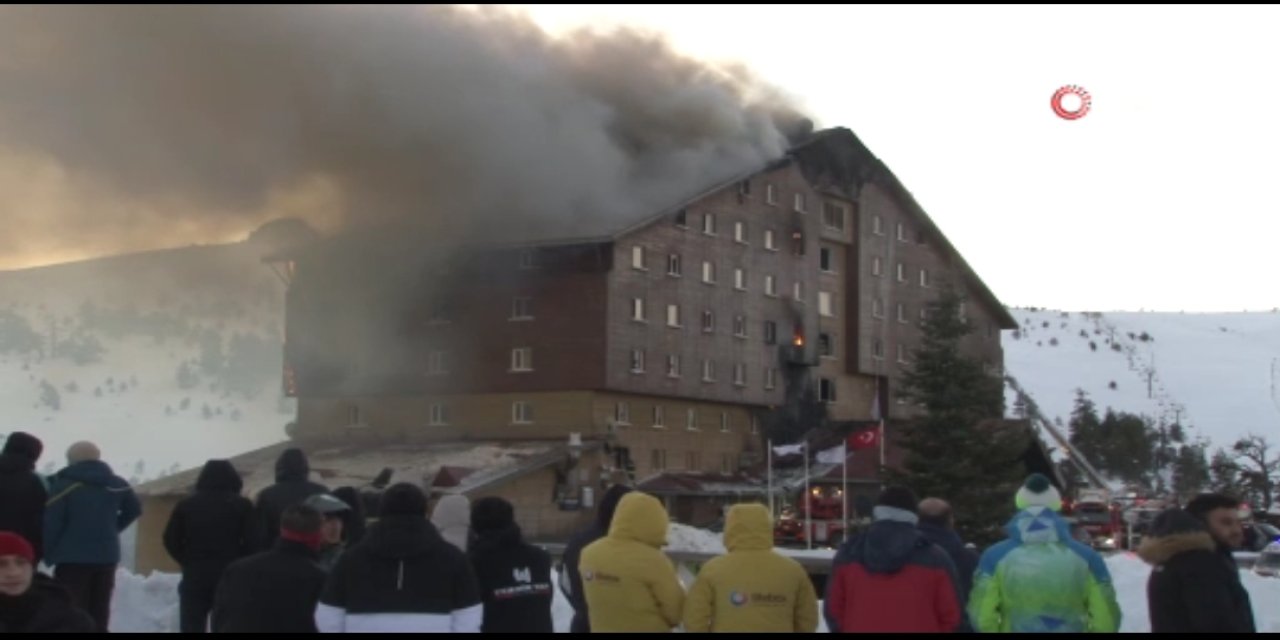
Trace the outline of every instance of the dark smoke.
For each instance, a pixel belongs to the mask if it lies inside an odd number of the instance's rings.
[[[438,6],[294,6],[0,6],[0,185],[24,186],[37,175],[60,187],[36,201],[2,203],[9,227],[0,239],[0,263],[22,249],[57,252],[89,247],[103,251],[211,240],[210,234],[244,233],[287,208],[325,228],[391,221],[421,225],[438,239],[461,240],[499,228],[514,240],[559,234],[609,218],[656,211],[713,183],[778,157],[811,126],[780,94],[741,69],[719,69],[678,55],[658,36],[624,30],[550,38],[526,18],[503,10],[471,10]]]

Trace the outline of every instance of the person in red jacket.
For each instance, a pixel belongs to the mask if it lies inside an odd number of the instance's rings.
[[[836,555],[827,587],[824,613],[832,633],[900,633],[955,632],[963,621],[955,567],[945,552],[918,532],[917,499],[909,489],[891,486],[883,492],[873,512],[874,522],[864,531],[845,542]]]

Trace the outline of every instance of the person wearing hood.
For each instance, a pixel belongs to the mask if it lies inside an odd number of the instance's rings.
[[[74,607],[69,594],[53,580],[37,572],[34,547],[19,534],[9,531],[0,531],[0,634],[13,633],[94,633],[98,627],[88,614]]]
[[[120,534],[141,516],[141,504],[128,482],[114,474],[109,466],[100,460],[99,448],[88,442],[78,442],[70,447],[67,456],[69,465],[54,476],[50,484],[45,516],[45,562],[55,567],[55,577],[70,593],[77,606],[89,613],[103,633],[108,632],[111,599],[114,588],[116,568],[121,558]]]
[[[728,554],[711,560],[702,567],[686,599],[684,607],[684,631],[691,633],[721,632],[815,633],[818,623],[818,602],[810,576],[798,562],[773,551],[773,522],[766,507],[758,504],[734,505],[727,513],[724,541]]]
[[[606,491],[601,498],[597,507],[595,520],[591,526],[572,537],[567,543],[562,560],[562,583],[567,582],[566,597],[574,610],[570,629],[571,633],[590,633],[589,613],[583,590],[583,582],[579,568],[581,553],[584,548],[607,535],[619,501],[632,490],[628,486],[615,484]]]
[[[439,500],[431,514],[431,522],[445,540],[465,553],[468,549],[471,533],[470,527],[471,505],[469,500],[465,495],[456,494],[445,496]]]
[[[661,550],[667,543],[669,519],[663,504],[651,495],[632,491],[622,498],[605,537],[589,545],[581,553],[580,566],[592,633],[667,633],[681,623],[685,596],[672,562]]]
[[[1146,587],[1152,633],[1256,633],[1256,628],[1250,596],[1242,585],[1237,564],[1230,549],[1240,541],[1238,502],[1229,496],[1206,494],[1192,500],[1185,510],[1171,509],[1158,514],[1138,551],[1138,556],[1153,567]]]
[[[163,540],[166,550],[182,569],[182,580],[179,586],[180,604],[180,628],[182,633],[205,633],[220,577],[228,565],[252,552],[253,530],[252,503],[240,494],[243,487],[242,478],[228,460],[208,460],[197,479],[194,494],[181,500],[174,509],[163,534]]]
[[[255,510],[257,536],[256,547],[259,551],[270,549],[279,533],[280,516],[287,507],[301,503],[311,496],[328,492],[328,487],[309,481],[310,469],[308,460],[304,452],[297,448],[291,448],[282,452],[275,465],[275,484],[262,490],[257,496]]]
[[[401,483],[390,487],[381,499],[379,520],[371,526],[364,541],[344,553],[329,577],[315,613],[317,628],[323,633],[443,633],[452,632],[479,633],[482,624],[483,606],[475,575],[465,553],[443,539],[426,517],[427,501],[425,494],[416,485]]]
[[[321,514],[324,520],[322,531],[322,541],[319,554],[320,558],[320,566],[327,571],[331,571],[344,551],[348,546],[345,541],[345,525],[352,510],[348,504],[334,496],[329,494],[317,494],[305,500],[303,504],[314,509]]]
[[[1063,507],[1060,495],[1045,475],[1032,474],[1017,493],[1015,503],[1019,511],[1006,526],[1008,539],[988,549],[981,557],[967,613],[979,633],[1036,633],[1051,632],[1074,633],[1116,633],[1120,627],[1121,614],[1113,584],[1105,562],[1095,551],[1072,538],[1067,523],[1056,513]]]
[[[873,522],[864,530],[842,544],[835,557],[827,587],[824,613],[832,633],[951,633],[959,629],[962,619],[954,567],[945,552],[918,531],[917,499],[910,490],[902,487],[890,487],[883,491],[873,512]]]
[[[962,613],[966,610],[969,596],[972,590],[973,577],[978,568],[979,556],[975,549],[966,546],[954,528],[954,516],[951,506],[945,501],[939,498],[925,498],[918,507],[919,520],[918,529],[925,538],[946,552],[956,569],[957,585]],[[960,630],[964,632],[973,632],[972,626],[965,615]]]
[[[13,432],[8,436],[0,456],[0,530],[13,532],[21,536],[32,545],[37,565],[44,556],[43,532],[44,528],[44,514],[48,497],[45,485],[34,469],[43,450],[43,443],[32,435],[22,432]]]
[[[482,633],[554,633],[551,609],[554,595],[551,580],[551,559],[547,552],[524,541],[521,531],[515,520],[513,506],[502,498],[488,497],[473,503],[471,521],[474,534],[468,555],[478,581],[483,603]]]
[[[281,529],[272,549],[237,561],[228,566],[218,585],[212,615],[212,628],[215,633],[316,633],[315,612],[327,575],[318,563],[323,517],[312,508],[300,504],[291,506],[281,514]]]

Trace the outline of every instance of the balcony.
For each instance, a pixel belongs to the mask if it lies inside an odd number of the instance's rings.
[[[815,349],[807,345],[790,344],[781,346],[781,359],[784,364],[791,366],[816,367],[820,363]]]

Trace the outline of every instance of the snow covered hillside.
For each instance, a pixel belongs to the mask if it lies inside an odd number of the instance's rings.
[[[1077,387],[1086,391],[1101,413],[1108,408],[1145,415],[1167,424],[1179,420],[1195,434],[1208,439],[1214,447],[1228,447],[1251,430],[1280,444],[1280,390],[1273,391],[1273,383],[1280,384],[1280,313],[1183,314],[1179,313],[1090,313],[1010,309],[1021,329],[1004,334],[1003,343],[1007,373],[1030,395],[1046,417],[1065,426],[1069,420]],[[1012,413],[1016,396],[1008,389],[1007,406]]]
[[[243,243],[152,252],[13,272],[0,272],[0,441],[9,430],[31,431],[46,443],[40,470],[50,472],[64,464],[63,454],[70,444],[83,438],[98,443],[105,459],[121,475],[137,482],[284,440],[285,426],[296,414],[294,403],[281,394],[284,285],[260,260],[271,244],[258,236]]]

